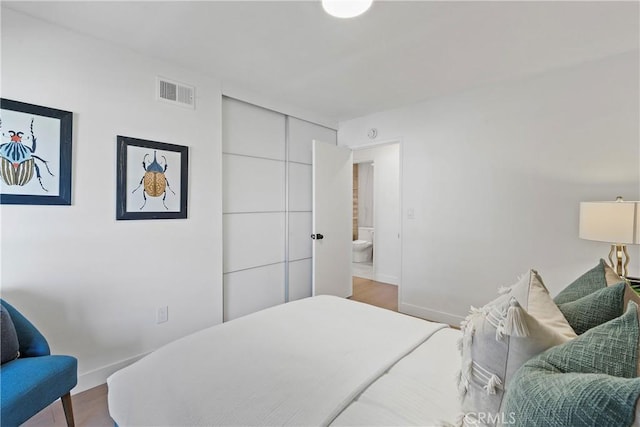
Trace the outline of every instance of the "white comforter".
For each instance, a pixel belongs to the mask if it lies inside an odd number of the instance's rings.
[[[331,426],[368,426],[432,426],[457,425],[456,419],[461,415],[460,400],[458,394],[456,376],[461,364],[459,351],[456,344],[461,334],[459,330],[445,328],[438,331],[411,353],[402,359],[370,386],[332,422]]]
[[[112,375],[108,380],[110,414],[119,426],[286,425],[328,425],[364,390],[398,361],[446,325],[429,322],[336,297],[320,296],[281,305],[198,332],[169,344],[130,366]]]

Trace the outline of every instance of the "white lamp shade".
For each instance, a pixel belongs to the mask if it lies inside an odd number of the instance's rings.
[[[342,18],[350,18],[355,17],[365,12],[372,4],[373,0],[322,0],[322,6],[327,13],[335,17]]]
[[[640,202],[617,202],[580,202],[579,238],[590,240],[621,244],[640,244]]]

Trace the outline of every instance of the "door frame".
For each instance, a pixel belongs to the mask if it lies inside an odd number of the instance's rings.
[[[399,243],[400,247],[399,262],[398,291],[398,306],[402,300],[402,277],[404,269],[403,260],[404,247],[403,245],[404,223],[403,190],[403,148],[404,150],[403,138],[399,137],[398,138],[394,138],[371,142],[370,143],[347,146],[353,151],[369,149],[373,149],[387,145],[398,144],[399,148],[399,157],[398,161],[399,173],[399,226],[400,234]],[[375,253],[375,231],[377,223],[376,206],[376,198],[374,198],[374,255]],[[375,276],[376,263],[374,260],[374,278]],[[376,185],[374,181],[374,186]]]

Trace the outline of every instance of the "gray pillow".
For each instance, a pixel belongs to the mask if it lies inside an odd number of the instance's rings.
[[[552,299],[539,274],[534,270],[530,270],[512,287],[503,289],[501,296],[479,309],[473,309],[461,327],[463,336],[461,341],[462,359],[458,385],[461,398],[461,407],[467,424],[496,424],[503,403],[504,393],[510,386],[510,382],[517,369],[532,357],[551,347],[573,339],[577,336]]]
[[[4,364],[4,363],[18,358],[19,354],[19,345],[16,330],[8,311],[6,310],[4,306],[0,305],[0,331],[1,329],[0,355],[1,363]]]

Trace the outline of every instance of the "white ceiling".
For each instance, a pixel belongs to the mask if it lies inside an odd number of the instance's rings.
[[[318,1],[271,1],[83,2],[3,2],[2,6],[11,8],[73,30],[128,47],[145,55],[166,60],[221,79],[223,86],[239,87],[276,101],[298,106],[338,121],[421,101],[432,97],[567,66],[638,49],[640,33],[639,2],[534,2],[376,1],[370,10],[360,17],[348,20],[333,18],[324,13]]]

